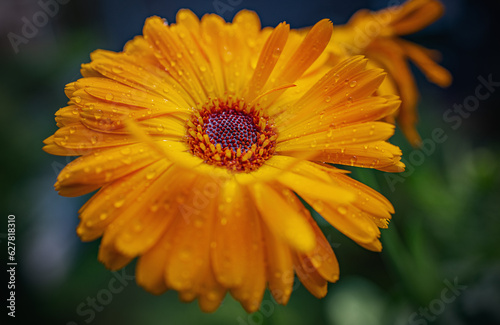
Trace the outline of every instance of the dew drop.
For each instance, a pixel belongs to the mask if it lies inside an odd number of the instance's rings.
[[[76,96],[74,99],[74,100],[77,104],[81,102],[82,100],[80,96]]]
[[[76,127],[75,126],[71,126],[70,129],[70,134],[74,134],[76,131]]]
[[[125,147],[121,149],[120,152],[124,155],[129,155],[131,153],[131,149],[129,147]]]
[[[106,100],[110,101],[113,100],[114,96],[110,93],[109,93],[105,96]]]
[[[117,201],[114,203],[114,207],[119,208],[122,206],[123,206],[123,205],[125,201],[124,199]]]
[[[119,74],[123,73],[123,69],[120,67],[113,67],[112,70],[114,73]]]
[[[254,39],[250,38],[247,41],[248,46],[251,48],[255,47],[256,45],[256,41]]]
[[[331,103],[331,98],[332,97],[329,96],[325,97],[325,102],[329,103],[330,101]]]
[[[344,207],[338,207],[338,209],[337,209],[340,214],[345,215],[347,213],[347,209]]]
[[[98,140],[97,141],[97,136],[92,136],[90,139],[90,140],[92,144],[96,144]]]
[[[233,58],[233,53],[229,51],[226,51],[223,55],[223,59],[226,63],[231,61]]]
[[[97,120],[102,118],[103,114],[103,111],[101,110],[97,110],[94,114],[95,119],[97,119]]]
[[[352,105],[353,101],[353,98],[352,97],[348,97],[346,102],[346,106],[348,107]]]
[[[350,87],[352,88],[356,87],[357,83],[357,81],[351,81],[349,84]]]
[[[208,300],[213,301],[215,301],[217,298],[218,297],[217,292],[213,291],[210,291],[207,296]]]
[[[191,253],[189,251],[185,250],[184,250],[182,251],[181,251],[179,255],[180,259],[184,261],[188,261],[190,258],[191,257]]]
[[[313,207],[314,207],[315,210],[320,213],[324,210],[324,205],[323,201],[318,200],[318,201],[315,202]]]

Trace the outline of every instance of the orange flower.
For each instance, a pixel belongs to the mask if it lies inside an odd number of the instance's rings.
[[[385,141],[394,133],[394,125],[377,121],[395,112],[400,104],[397,96],[373,96],[386,75],[379,69],[366,69],[367,60],[359,56],[348,59],[329,70],[324,64],[330,55],[324,51],[331,37],[332,25],[328,20],[321,20],[306,34],[291,29],[284,22],[275,28],[261,29],[258,15],[248,11],[239,12],[231,23],[226,23],[217,15],[206,15],[200,21],[191,11],[180,10],[175,24],[168,25],[158,17],[147,18],[143,34],[128,43],[122,53],[99,50],[91,54],[92,62],[81,67],[83,78],[66,86],[69,105],[55,113],[59,130],[46,140],[44,150],[55,155],[80,156],[61,171],[55,186],[61,195],[78,196],[100,189],[81,209],[77,234],[86,242],[102,237],[98,258],[110,269],[119,269],[138,256],[137,283],[156,295],[170,289],[177,290],[182,301],[191,301],[197,298],[202,311],[214,311],[228,291],[249,313],[258,310],[266,285],[278,303],[285,305],[291,296],[294,273],[315,297],[325,297],[328,282],[335,282],[339,275],[338,264],[332,249],[309,212],[298,199],[298,195],[315,208],[330,223],[366,249],[381,251],[379,227],[386,227],[394,209],[382,195],[347,176],[346,172],[325,163],[343,164],[396,172],[403,170],[399,149]]]
[[[419,146],[421,141],[420,137],[415,127],[417,120],[417,114],[416,109],[418,97],[418,90],[406,60],[410,60],[417,65],[430,81],[442,87],[446,87],[450,84],[452,79],[450,74],[447,70],[435,63],[440,56],[438,52],[427,49],[411,42],[406,41],[398,37],[416,32],[424,28],[436,20],[443,14],[444,8],[438,0],[410,0],[400,6],[396,6],[375,12],[364,10],[357,11],[347,24],[342,26],[335,26],[332,39],[329,46],[329,50],[339,55],[349,56],[361,54],[366,55],[370,60],[371,65],[385,69],[389,75],[378,90],[380,94],[396,94],[400,96],[402,101],[401,107],[394,115],[403,132],[412,145]]]

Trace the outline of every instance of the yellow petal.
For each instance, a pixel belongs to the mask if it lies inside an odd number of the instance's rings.
[[[286,43],[289,32],[289,24],[281,23],[274,29],[265,44],[260,54],[255,71],[248,85],[248,90],[244,98],[250,102],[251,102],[260,92],[266,83],[275,66]]]
[[[154,182],[157,180],[170,165],[165,161],[159,161],[142,169],[121,178],[105,186],[88,201],[80,210],[80,217],[81,221],[77,229],[77,233],[83,241],[89,241],[94,240],[102,235],[107,226],[116,218],[125,211],[129,210],[129,207],[137,203],[136,199]]]
[[[257,183],[251,189],[252,195],[264,221],[274,235],[282,238],[291,246],[300,251],[309,251],[313,249],[315,244],[314,233],[304,218],[284,200],[282,196],[278,194],[276,190],[264,184]]]
[[[263,224],[264,246],[266,251],[267,265],[267,275],[269,290],[276,302],[283,305],[287,304],[291,294],[294,281],[294,272],[291,253],[288,245],[279,237],[273,234],[265,224]]]
[[[248,270],[254,267],[247,262],[251,259],[252,251],[249,246],[253,236],[249,229],[253,219],[258,217],[249,213],[248,205],[253,203],[246,200],[243,192],[239,185],[233,180],[225,183],[221,189],[220,195],[220,199],[214,227],[214,244],[211,251],[212,261],[217,281],[226,287],[236,287],[241,285]]]

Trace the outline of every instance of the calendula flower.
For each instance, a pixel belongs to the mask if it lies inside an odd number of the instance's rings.
[[[386,9],[375,12],[364,10],[357,11],[346,25],[335,26],[333,36],[328,49],[337,54],[350,56],[360,54],[366,55],[373,66],[381,67],[388,72],[388,76],[377,91],[381,94],[396,94],[400,96],[402,101],[401,107],[394,115],[406,137],[413,146],[420,146],[421,139],[416,129],[417,117],[416,108],[419,94],[407,61],[410,60],[424,73],[428,80],[442,87],[446,87],[450,84],[452,79],[450,73],[435,62],[441,57],[439,53],[400,38],[399,36],[414,33],[426,27],[441,17],[444,11],[443,5],[438,0],[409,0],[402,5],[390,7]]]
[[[333,25],[327,19],[319,22],[306,34],[293,30],[283,22],[275,28],[261,29],[258,16],[249,10],[238,13],[231,24],[216,15],[206,15],[200,20],[189,10],[180,10],[173,25],[157,17],[147,18],[142,35],[129,42],[121,53],[99,50],[91,54],[91,63],[82,65],[82,78],[66,86],[69,105],[56,112],[58,131],[46,140],[44,149],[53,155],[80,155],[60,172],[55,187],[62,196],[78,196],[100,189],[79,211],[81,221],[76,231],[84,242],[102,237],[98,259],[114,271],[139,256],[136,272],[137,283],[156,295],[170,289],[177,290],[182,301],[191,301],[197,298],[202,311],[214,311],[228,291],[249,313],[258,310],[266,285],[278,303],[285,305],[291,296],[294,274],[315,297],[325,297],[328,282],[335,282],[339,275],[338,264],[331,246],[297,195],[309,203],[331,224],[365,248],[380,252],[379,227],[386,227],[394,209],[382,195],[347,176],[345,171],[325,163],[352,165],[394,172],[403,171],[399,149],[385,141],[393,134],[394,125],[379,120],[395,112],[400,102],[396,96],[374,96],[385,75],[381,69],[366,69],[367,60],[359,56],[348,59],[329,70],[324,64],[330,55],[324,51],[331,37]]]

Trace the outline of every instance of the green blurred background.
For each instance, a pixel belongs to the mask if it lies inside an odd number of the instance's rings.
[[[334,325],[391,324],[500,324],[500,165],[500,151],[497,116],[500,99],[500,91],[492,92],[469,116],[461,118],[461,125],[446,120],[442,115],[473,94],[481,76],[500,81],[496,35],[498,24],[493,17],[499,10],[495,1],[444,1],[448,11],[438,23],[408,38],[422,45],[440,50],[444,58],[443,65],[452,72],[455,81],[449,89],[441,89],[428,83],[416,69],[415,74],[421,91],[419,131],[424,139],[431,139],[436,129],[442,129],[444,142],[431,141],[424,151],[411,148],[399,132],[391,141],[402,148],[409,169],[396,177],[388,179],[385,173],[351,168],[353,176],[383,193],[394,204],[396,212],[388,230],[382,230],[383,253],[375,253],[365,250],[317,218],[337,254],[341,269],[340,281],[330,285],[327,297],[318,301],[298,282],[287,307],[277,306],[267,292],[260,311],[249,316],[229,295],[215,314],[202,314],[196,303],[186,304],[179,302],[175,291],[156,297],[139,288],[131,277],[134,273],[134,263],[117,273],[108,272],[97,260],[99,241],[83,244],[76,235],[77,210],[89,198],[60,198],[52,187],[58,172],[71,158],[49,156],[41,150],[43,140],[56,130],[53,114],[68,101],[63,92],[65,84],[78,79],[80,63],[89,62],[89,53],[98,48],[120,51],[127,40],[140,33],[146,17],[156,14],[173,21],[178,8],[189,8],[199,15],[216,11],[213,1],[88,1],[72,0],[59,7],[57,13],[15,52],[7,37],[10,32],[21,34],[24,16],[30,19],[41,9],[38,1],[0,0],[0,32],[2,36],[0,87],[0,111],[2,148],[1,163],[1,196],[0,252],[3,268],[7,257],[7,215],[16,215],[17,300],[15,320],[6,316],[8,310],[2,305],[1,324],[270,324],[330,324]],[[341,25],[359,8],[380,9],[395,1],[339,1],[335,0],[277,1],[223,0],[228,6],[222,16],[229,20],[239,10],[246,8],[258,11],[264,26],[273,26],[284,20],[296,28],[308,26],[325,17]],[[0,284],[3,299],[7,299],[6,280]],[[108,295],[111,284],[120,292]]]

